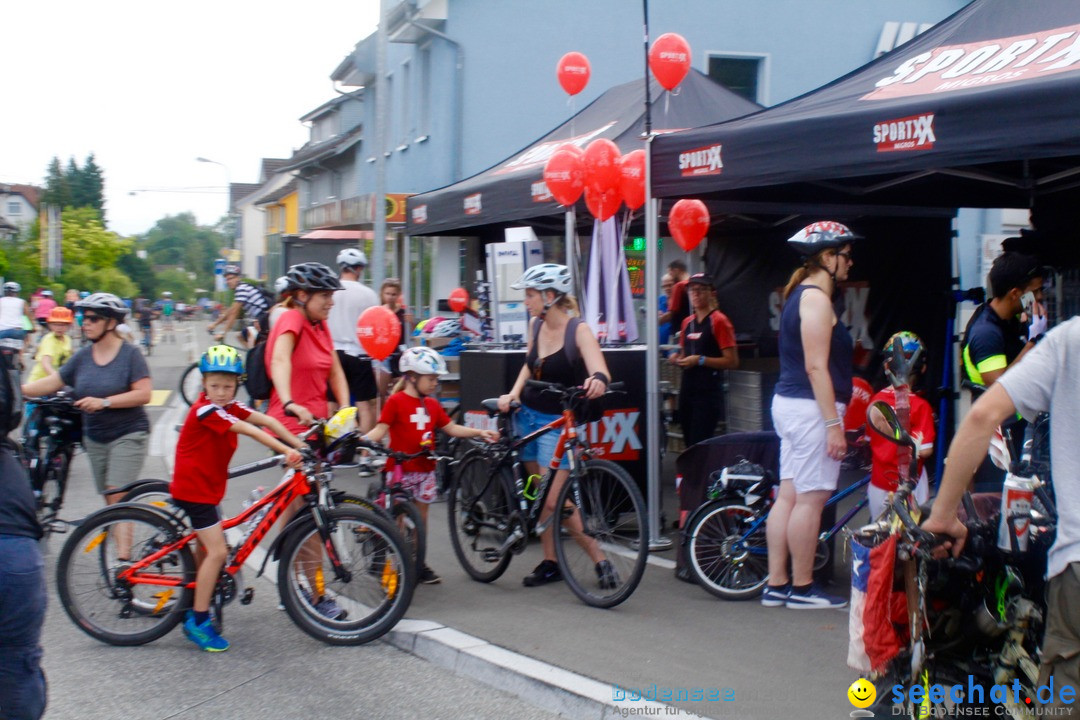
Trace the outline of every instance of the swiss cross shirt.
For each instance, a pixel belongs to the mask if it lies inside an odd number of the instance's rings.
[[[868,428],[867,432],[873,457],[871,476],[871,484],[884,490],[895,491],[899,484],[898,461],[899,447],[878,435]],[[933,446],[935,438],[935,427],[932,409],[928,402],[913,393],[909,396],[910,412],[910,434],[920,436],[920,447]],[[894,388],[886,387],[871,398],[870,405],[882,399],[895,409],[896,400]],[[922,472],[923,463],[920,458],[916,472],[916,480]]]
[[[390,449],[404,453],[416,453],[422,449],[421,441],[428,440],[434,441],[434,431],[452,422],[437,399],[429,397],[416,398],[401,390],[389,397],[380,415],[379,422],[388,425],[390,437]],[[404,472],[429,472],[435,470],[435,462],[429,458],[414,458],[403,463],[402,468]],[[389,459],[385,469],[390,470],[394,465],[394,460]]]
[[[219,504],[225,493],[228,474],[228,467],[237,446],[237,435],[229,430],[236,421],[247,419],[254,412],[242,403],[234,402],[222,407],[212,404],[203,393],[189,411],[180,433],[177,446],[171,492],[173,497],[183,501],[212,504]]]

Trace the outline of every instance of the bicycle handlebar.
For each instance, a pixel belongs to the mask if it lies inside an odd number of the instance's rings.
[[[358,444],[359,448],[381,455],[392,458],[396,461],[401,462],[423,457],[437,461],[444,460],[452,460],[453,458],[449,456],[436,455],[433,450],[423,449],[415,453],[404,453],[399,451],[395,451],[383,445],[365,440],[364,437],[358,434]]]
[[[568,387],[561,384],[531,379],[526,381],[526,385],[530,386],[545,392],[549,392],[558,393],[564,396],[578,394],[582,392],[583,388],[579,386]],[[622,392],[625,388],[625,382],[619,381],[610,383],[607,387],[605,393],[614,392]]]

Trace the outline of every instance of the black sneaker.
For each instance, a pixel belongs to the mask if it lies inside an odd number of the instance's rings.
[[[437,584],[441,583],[441,577],[436,574],[431,568],[425,565],[421,571],[418,578],[418,582],[422,584]]]
[[[676,567],[674,574],[677,580],[692,584],[697,584],[696,579],[691,572],[689,566],[684,564],[684,565]]]
[[[616,588],[620,582],[618,574],[609,560],[606,559],[596,563],[595,570],[598,577],[599,588],[610,590]]]
[[[562,580],[562,575],[557,563],[553,561],[545,559],[536,567],[532,573],[523,579],[523,584],[527,587],[534,587],[560,581]]]

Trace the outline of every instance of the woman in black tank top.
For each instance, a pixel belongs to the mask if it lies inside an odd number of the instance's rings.
[[[547,263],[529,269],[512,287],[526,290],[525,304],[531,316],[526,361],[510,391],[499,398],[499,409],[508,413],[512,403],[520,402],[522,406],[515,420],[520,434],[527,434],[555,419],[563,411],[557,400],[526,387],[526,380],[533,379],[585,388],[588,399],[596,399],[605,393],[610,380],[610,374],[598,342],[589,327],[577,318],[577,304],[570,292],[572,285],[569,269],[564,266]],[[556,561],[552,524],[541,536],[544,559],[524,581],[525,586],[536,586],[560,580],[561,574]],[[530,474],[542,474],[541,466],[550,468],[558,433],[549,432],[522,450],[523,463]],[[541,523],[554,512],[557,496],[568,475],[566,459],[555,473],[540,516]],[[594,540],[588,539],[583,547],[597,565],[598,574],[611,567]]]

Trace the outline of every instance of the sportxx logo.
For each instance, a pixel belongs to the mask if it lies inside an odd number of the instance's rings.
[[[878,152],[885,152],[919,150],[924,150],[933,148],[936,138],[933,125],[935,115],[931,113],[903,118],[875,124],[873,129],[874,139]]]
[[[611,460],[638,461],[643,446],[637,432],[637,427],[640,411],[632,409],[606,410],[601,419],[586,426],[585,434],[597,457]]]
[[[717,144],[703,147],[680,153],[679,158],[679,169],[683,177],[721,174],[723,167],[721,152],[722,145]]]
[[[412,220],[414,224],[425,224],[427,221],[427,206],[425,204],[414,207],[411,212]]]
[[[531,183],[531,197],[534,202],[547,202],[553,200],[553,197],[544,181],[539,181]]]
[[[873,91],[863,96],[862,100],[880,100],[951,91],[974,87],[1019,81],[1062,72],[1080,70],[1080,24],[1027,34],[950,46],[941,46],[910,57],[894,68],[892,74],[878,80]]]
[[[467,215],[479,215],[481,212],[481,193],[476,193],[465,197],[463,202],[464,212]]]
[[[670,61],[677,63],[685,63],[689,62],[687,52],[668,50],[659,52],[659,60]]]

